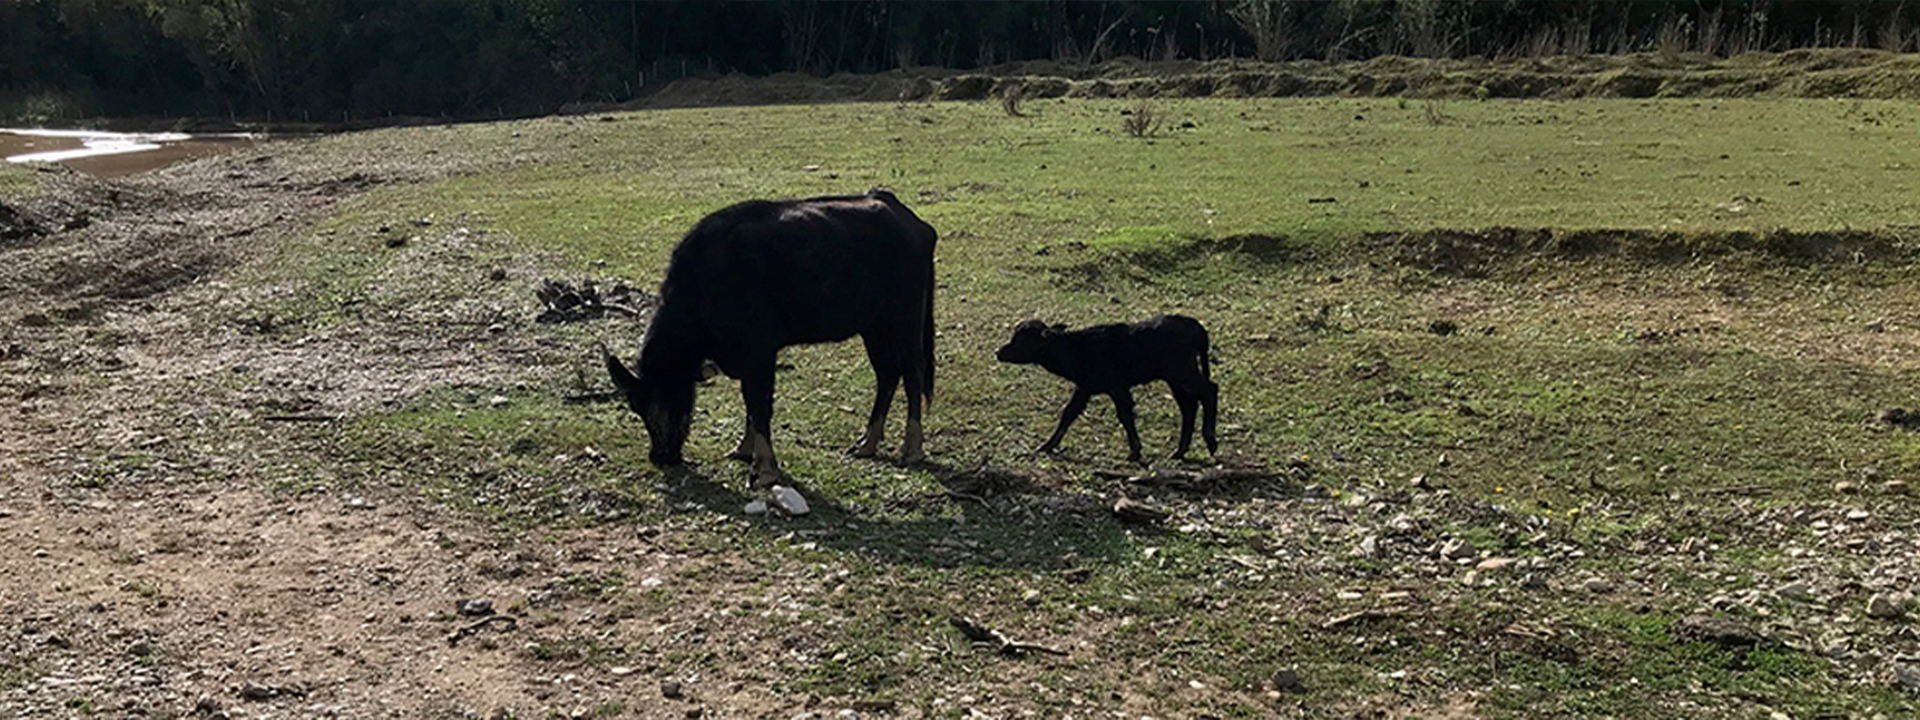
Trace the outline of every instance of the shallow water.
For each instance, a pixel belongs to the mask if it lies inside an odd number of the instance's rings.
[[[182,133],[117,133],[83,130],[35,129],[0,129],[0,156],[10,163],[58,163],[96,176],[113,177],[131,175],[163,167],[188,159],[214,154],[263,141],[264,137],[248,134],[193,135]]]

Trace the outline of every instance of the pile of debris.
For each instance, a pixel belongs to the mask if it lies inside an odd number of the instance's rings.
[[[584,278],[578,285],[544,278],[534,292],[545,308],[535,320],[542,323],[561,323],[597,319],[613,314],[638,318],[657,303],[657,296],[631,287],[621,281],[615,281],[609,290],[602,294],[594,280]]]

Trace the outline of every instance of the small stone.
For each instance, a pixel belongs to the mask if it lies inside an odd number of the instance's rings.
[[[493,615],[495,611],[490,600],[478,598],[463,599],[456,602],[456,610],[460,615],[468,617],[484,617]]]
[[[36,549],[32,552],[32,556],[36,558],[43,558],[48,557],[49,553],[47,550],[42,548],[43,549]]]
[[[1597,577],[1593,577],[1584,581],[1581,586],[1585,591],[1595,594],[1606,594],[1612,592],[1615,586],[1613,582],[1605,578]]]
[[[385,246],[389,248],[400,248],[408,244],[410,238],[407,236],[397,235],[393,235],[386,238],[385,242]]]
[[[1834,484],[1833,488],[1835,492],[1843,494],[1852,494],[1859,490],[1859,484],[1851,481],[1839,481]]]
[[[488,401],[488,405],[495,408],[502,407],[511,403],[510,399],[502,395],[492,395]]]
[[[1671,465],[1662,465],[1657,470],[1658,474],[1664,475],[1673,474],[1677,469]]]
[[[1759,644],[1762,638],[1757,632],[1735,620],[1704,615],[1688,615],[1673,624],[1671,632],[1677,638],[1689,641],[1708,642],[1725,647],[1750,647]]]
[[[694,706],[685,710],[684,716],[690,720],[697,720],[704,716],[704,708],[701,706]]]
[[[817,164],[811,164],[803,166],[803,171],[810,172],[815,172],[820,170],[821,166]]]
[[[1894,619],[1903,615],[1911,599],[1902,595],[1875,594],[1868,600],[1867,613],[1869,617],[1881,619]]]
[[[1273,688],[1277,691],[1284,693],[1305,693],[1306,689],[1299,677],[1297,670],[1292,668],[1287,668],[1276,672],[1272,679]]]
[[[1303,496],[1308,498],[1323,499],[1331,496],[1330,490],[1323,485],[1316,484],[1306,486],[1303,490]]]
[[[1415,476],[1408,481],[1409,487],[1425,490],[1432,488],[1431,483],[1425,474]]]
[[[811,511],[805,498],[795,489],[782,485],[776,485],[771,488],[774,498],[774,504],[790,516],[803,516]]]
[[[1477,570],[1492,571],[1497,571],[1505,569],[1516,564],[1518,560],[1514,558],[1491,557],[1483,560],[1476,565]]]
[[[1027,605],[1032,606],[1038,606],[1042,601],[1042,594],[1037,589],[1027,589],[1022,596],[1022,602]]]
[[[1908,490],[1908,483],[1902,480],[1889,480],[1884,483],[1884,488],[1887,492],[1895,494],[1905,494]]]
[[[1413,534],[1418,532],[1421,526],[1420,521],[1407,513],[1400,513],[1388,521],[1388,527],[1396,533],[1401,534]]]
[[[1442,556],[1447,559],[1456,560],[1469,558],[1477,554],[1477,550],[1472,544],[1460,539],[1456,539],[1445,542],[1441,549]]]
[[[1377,556],[1379,539],[1374,535],[1366,535],[1359,543],[1353,552],[1356,556],[1369,558]]]
[[[635,672],[634,668],[627,666],[613,666],[609,668],[610,675],[619,676],[624,676],[629,675]]]
[[[746,504],[743,508],[743,512],[748,515],[756,516],[763,515],[768,511],[768,503],[763,500],[755,500]]]
[[[503,268],[496,267],[491,269],[488,276],[490,280],[498,282],[507,279],[507,271]]]
[[[1546,589],[1548,585],[1544,578],[1537,574],[1529,573],[1523,577],[1520,582],[1520,586],[1525,589],[1534,590]]]
[[[1896,660],[1893,664],[1894,674],[1897,682],[1909,691],[1920,692],[1920,665],[1908,662],[1903,662]]]
[[[1872,517],[1869,511],[1862,509],[1858,509],[1848,512],[1846,516],[1849,521],[1858,522],[1867,520]]]
[[[681,699],[683,696],[683,688],[680,682],[670,679],[661,681],[661,693],[663,697],[670,699]]]
[[[1793,582],[1782,586],[1775,591],[1780,597],[1797,602],[1812,603],[1817,602],[1817,598],[1806,584],[1798,582]]]
[[[251,683],[247,683],[240,688],[239,695],[244,699],[257,702],[271,699],[277,695],[277,690],[273,687]]]

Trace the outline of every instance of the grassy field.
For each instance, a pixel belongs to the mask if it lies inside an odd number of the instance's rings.
[[[1159,132],[1141,139],[1121,130],[1134,101],[1033,101],[1011,118],[995,103],[885,104],[676,110],[362,133],[299,143],[283,154],[347,156],[396,143],[448,157],[502,158],[500,169],[372,190],[233,282],[278,287],[276,343],[359,327],[432,334],[480,326],[475,354],[532,336],[545,354],[519,375],[443,383],[352,418],[341,431],[295,427],[329,448],[316,459],[357,484],[404,487],[532,537],[581,527],[668,534],[693,563],[653,586],[612,566],[579,594],[623,617],[704,617],[706,640],[550,626],[526,662],[549,673],[634,665],[838,707],[886,701],[926,716],[1165,717],[1905,717],[1920,708],[1893,668],[1920,648],[1907,621],[1866,617],[1869,596],[1914,590],[1915,512],[1902,484],[1920,468],[1920,436],[1873,422],[1880,409],[1920,405],[1920,312],[1911,242],[1920,221],[1920,107],[1865,101],[1628,100],[1444,102],[1312,99],[1158,101]],[[938,385],[925,468],[846,458],[872,385],[858,344],[789,349],[778,389],[775,447],[816,511],[798,520],[747,516],[747,468],[721,459],[743,422],[735,384],[721,378],[702,390],[687,474],[649,467],[641,424],[620,404],[568,404],[563,397],[606,389],[591,344],[636,352],[642,326],[619,320],[540,326],[529,281],[541,274],[657,284],[668,250],[701,215],[741,199],[853,193],[886,185],[939,230]],[[1125,444],[1108,404],[1097,400],[1056,457],[1034,456],[1069,388],[1036,369],[995,364],[991,351],[1026,316],[1079,325],[1185,312],[1210,327],[1222,394],[1222,464],[1265,476],[1181,490],[1095,475],[1122,465]],[[1072,655],[1010,658],[968,649],[946,620],[957,613]],[[1138,392],[1147,453],[1164,458],[1179,424],[1163,387]],[[1122,491],[1176,513],[1159,528],[1121,525],[1105,508]],[[1757,645],[1697,639],[1683,617],[1719,616],[1754,629]],[[1273,691],[1280,671],[1296,672],[1305,692]],[[472,309],[477,296],[507,303],[507,314]]]

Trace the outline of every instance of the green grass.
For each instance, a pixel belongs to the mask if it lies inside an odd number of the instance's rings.
[[[1037,642],[1098,638],[1096,657],[1018,667],[1039,687],[1002,691],[1047,709],[1110,704],[1113,693],[1185,693],[1189,680],[1220,689],[1195,702],[1223,718],[1271,714],[1263,684],[1277,667],[1298,666],[1320,714],[1409,692],[1415,706],[1441,707],[1473,688],[1479,713],[1507,717],[1735,716],[1759,706],[1801,715],[1911,712],[1912,698],[1851,680],[1823,659],[1785,647],[1734,654],[1672,640],[1665,628],[1720,587],[1630,548],[1705,535],[1726,546],[1716,570],[1772,569],[1779,539],[1726,513],[1730,489],[1768,505],[1833,503],[1833,481],[1920,471],[1920,439],[1865,427],[1878,408],[1916,405],[1912,331],[1897,326],[1920,311],[1914,273],[1899,254],[1813,261],[1707,244],[1673,258],[1561,255],[1510,248],[1480,274],[1449,273],[1404,260],[1412,245],[1378,233],[1484,227],[1667,230],[1683,238],[1730,232],[1884,230],[1899,251],[1920,219],[1920,147],[1909,140],[1920,110],[1907,105],[1833,101],[1448,102],[1441,125],[1393,100],[1162,101],[1169,129],[1148,142],[1121,133],[1119,101],[1034,102],[1016,119],[991,104],[855,105],[682,110],[380,133],[322,141],[316,148],[417,137],[450,153],[514,154],[510,167],[363,196],[270,269],[303,288],[285,309],[297,323],[377,323],[378,310],[456,303],[482,268],[505,257],[535,257],[551,272],[657,282],[668,248],[700,216],[738,199],[855,192],[886,184],[939,230],[939,395],[929,423],[934,460],[951,470],[989,464],[1058,478],[1037,497],[1092,500],[1075,511],[1024,501],[990,510],[942,496],[952,473],[847,459],[872,382],[857,344],[789,349],[780,383],[775,445],[818,511],[795,522],[745,519],[746,469],[719,459],[737,438],[742,414],[730,380],[702,387],[688,477],[651,469],[639,425],[621,405],[563,405],[576,371],[598,384],[587,347],[600,339],[630,355],[639,339],[630,325],[513,326],[562,348],[558,364],[516,388],[444,387],[388,412],[356,418],[338,439],[345,460],[513,528],[630,523],[686,528],[704,551],[846,570],[838,601],[808,595],[821,647],[776,673],[776,691],[928,702],[943,684],[977,685],[1006,666],[1001,659],[926,645],[959,610]],[[1222,512],[1270,493],[1286,529],[1222,521],[1216,531],[1135,532],[1112,524],[1093,497],[1115,489],[1087,471],[1121,463],[1123,440],[1103,401],[1071,432],[1063,458],[1030,457],[1069,389],[1037,370],[996,365],[990,355],[1016,320],[1032,315],[1075,324],[1134,319],[1165,310],[1197,315],[1211,328],[1223,396],[1224,460],[1273,466],[1304,455],[1315,482],[1395,503],[1384,514],[1428,507],[1404,496],[1407,478],[1423,474],[1461,503],[1429,538],[1459,537],[1498,554],[1531,555],[1536,532],[1585,552],[1556,560],[1556,579],[1647,571],[1670,581],[1674,596],[1559,597],[1545,592],[1467,592],[1451,577],[1408,576],[1405,562],[1350,558],[1345,526],[1324,523],[1291,485],[1220,499]],[[425,216],[460,219],[492,244],[425,272],[377,248],[369,227]],[[1319,620],[1353,609],[1333,595],[1352,586],[1374,592],[1418,586],[1420,612],[1348,631],[1322,632]],[[1161,388],[1139,391],[1146,448],[1164,456],[1178,422]],[[725,574],[645,592],[654,605],[692,600],[742,580]],[[1295,548],[1269,571],[1250,574],[1224,558]],[[676,657],[708,671],[737,666],[711,647]],[[1502,634],[1521,619],[1555,627],[1545,639]],[[615,576],[586,595],[634,594]],[[1459,324],[1454,336],[1427,332],[1439,318]]]

